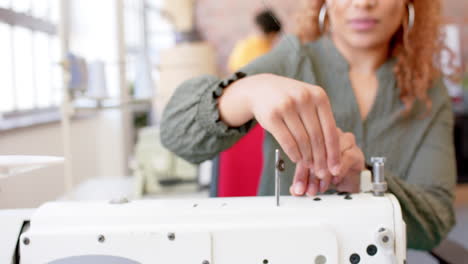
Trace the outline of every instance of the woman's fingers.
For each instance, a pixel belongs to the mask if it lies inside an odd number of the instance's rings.
[[[320,179],[319,191],[322,193],[326,192],[329,188],[333,177],[330,173],[326,173],[328,174],[321,180]]]
[[[350,168],[355,164],[352,163],[356,160],[350,151],[354,148],[357,147],[354,135],[351,133],[342,133],[341,130],[337,130],[340,134],[340,143],[341,163],[341,167],[340,172],[332,181],[333,184],[337,184],[342,181],[345,176],[349,173]]]
[[[326,150],[324,142],[324,138],[319,119],[318,119],[315,107],[311,103],[307,104],[305,100],[305,102],[299,106],[300,116],[308,135],[310,142],[313,159],[314,173],[321,179],[325,177],[328,171]]]
[[[350,154],[345,152],[347,152],[352,151],[348,149],[343,152],[343,155],[341,161],[341,170],[340,174],[333,178],[333,179],[332,183],[336,185],[342,182],[345,176],[349,174],[354,162],[352,155],[348,155]]]
[[[308,186],[306,194],[309,196],[314,196],[318,193],[320,188],[319,185],[320,180],[311,172],[310,171],[309,177]]]
[[[312,162],[318,177],[322,179],[330,172],[336,172],[336,166],[334,171],[330,171],[328,164],[327,157],[329,156],[333,157],[335,150],[327,150],[327,137],[332,139],[336,137],[338,140],[336,128],[328,128],[336,125],[326,96],[317,98],[316,91],[315,93],[308,88],[303,88],[293,97],[287,97],[280,101],[270,113],[269,122],[270,126],[266,127],[273,135],[293,162],[303,161],[308,167],[312,167]],[[327,112],[326,106],[331,113],[326,114],[322,113],[325,117],[319,118],[317,111]],[[333,143],[328,143],[332,148],[340,146],[338,141]],[[313,105],[323,100],[327,101],[321,106]],[[332,133],[333,135],[325,137],[324,133]],[[315,87],[317,90],[322,88]],[[323,131],[324,126],[327,130]],[[333,154],[328,155],[329,152]]]
[[[294,174],[293,182],[290,189],[291,194],[295,196],[303,196],[307,190],[309,174],[309,170],[305,164],[302,163],[304,162],[300,162],[296,164],[295,176]]]
[[[278,80],[300,86],[293,89],[284,90],[278,88],[278,93],[283,91],[284,95],[276,94],[272,95],[270,100],[266,100],[261,104],[254,104],[252,111],[258,122],[274,136],[284,151],[294,163],[301,161],[305,166],[310,168],[314,167],[316,176],[324,182],[322,186],[327,188],[331,179],[328,179],[329,175],[338,175],[340,168],[340,146],[338,132],[331,107],[328,97],[323,89],[319,87],[293,81],[288,79],[281,78]]]
[[[338,175],[340,168],[340,160],[341,156],[340,149],[339,136],[332,110],[327,94],[319,87],[315,86],[308,89],[298,91],[298,109],[300,117],[308,134],[313,154],[313,161],[316,175],[321,179],[325,178],[328,172],[334,175]]]
[[[354,135],[351,133],[344,133],[339,129],[338,128],[339,136],[340,148],[340,152],[341,156],[343,156],[343,152],[352,148],[356,145],[356,143]]]
[[[317,164],[315,160],[312,168],[310,168],[303,162],[298,163],[296,169],[293,184],[290,189],[291,193],[296,196],[301,196],[305,194],[309,196],[314,196],[319,192],[326,192],[330,186],[332,181],[337,186],[337,190],[353,192],[359,191],[359,175],[364,166],[364,156],[361,150],[356,144],[355,138],[352,133],[344,133],[337,127],[337,132],[339,136],[340,155],[341,161],[340,173],[335,178],[327,169],[325,175],[318,176],[316,166]]]
[[[326,150],[326,156],[328,168],[331,173],[335,176],[339,174],[340,170],[340,162],[341,156],[339,142],[339,137],[335,121],[330,103],[328,97],[324,91],[317,89],[314,96],[315,102],[315,106],[317,110],[318,118],[320,122],[323,133],[323,137]]]
[[[272,113],[270,118],[269,127],[265,127],[275,138],[278,142],[288,157],[295,163],[299,162],[302,158],[300,151],[296,142],[288,127],[284,122],[282,116],[278,113]]]
[[[309,136],[307,132],[303,122],[296,110],[296,107],[288,107],[284,109],[284,122],[293,136],[296,143],[301,153],[302,161],[303,165],[310,167],[312,166],[312,147],[310,143]]]
[[[351,170],[347,176],[340,183],[336,185],[337,191],[344,192],[356,193],[359,192],[360,188],[360,171],[356,170]]]

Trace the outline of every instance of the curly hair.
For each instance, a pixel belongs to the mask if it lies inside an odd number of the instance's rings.
[[[441,52],[446,49],[440,30],[442,24],[441,9],[441,0],[413,0],[416,16],[414,25],[412,29],[408,31],[408,13],[403,20],[400,28],[393,37],[391,42],[390,51],[397,61],[394,70],[400,92],[399,97],[406,106],[405,113],[410,111],[416,99],[421,100],[429,111],[432,105],[428,95],[428,91],[432,86],[433,81],[440,77],[441,73],[439,68],[440,56]],[[318,38],[322,33],[318,24],[319,11],[326,0],[304,0],[301,11],[298,15],[296,33],[303,43],[313,41]]]

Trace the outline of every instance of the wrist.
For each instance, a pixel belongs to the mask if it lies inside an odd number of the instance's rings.
[[[245,77],[236,81],[225,87],[221,95],[218,99],[218,109],[221,121],[223,121],[227,125],[231,127],[239,127],[243,125],[249,121],[253,119],[253,114],[250,107],[251,103],[249,88],[250,79],[255,77]]]

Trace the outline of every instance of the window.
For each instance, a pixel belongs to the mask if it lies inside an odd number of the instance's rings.
[[[11,53],[12,49],[11,28],[9,25],[4,24],[0,24],[0,39],[3,41],[0,41],[0,72],[3,74],[0,74],[0,84],[2,87],[0,90],[0,112],[10,111],[14,109],[14,98],[15,94],[13,90],[13,79],[12,58]]]
[[[56,107],[60,102],[62,81],[59,63],[60,55],[58,34],[57,30],[58,14],[60,0],[0,0],[0,73],[0,114],[6,114],[14,112],[28,112],[40,109]]]
[[[0,8],[6,8],[10,6],[10,0],[0,0]]]
[[[175,45],[176,41],[174,27],[165,7],[163,0],[148,0],[144,1],[136,0],[125,0],[126,33],[127,55],[127,77],[131,83],[135,84],[135,94],[139,94],[137,83],[144,83],[143,79],[145,75],[141,73],[144,68],[142,63],[148,63],[153,81],[159,78],[157,70],[160,63],[160,52]]]
[[[32,52],[32,31],[21,27],[13,27],[13,46],[14,68],[13,66],[14,74],[14,82],[16,90],[16,104],[17,110],[25,110],[34,108],[34,98],[36,94],[33,77],[33,71],[32,67],[34,58]]]

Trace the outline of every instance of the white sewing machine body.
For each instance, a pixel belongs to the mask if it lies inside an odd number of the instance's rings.
[[[397,198],[390,194],[380,197],[367,193],[348,195],[322,195],[320,199],[287,197],[281,197],[281,205],[277,207],[272,197],[235,198],[223,198],[192,200],[174,200],[134,201],[121,203],[95,202],[72,203],[68,202],[47,204],[41,207],[32,215],[30,228],[20,236],[20,264],[50,263],[55,264],[111,264],[163,263],[168,264],[229,264],[250,263],[254,264],[367,263],[406,263],[406,230]]]

